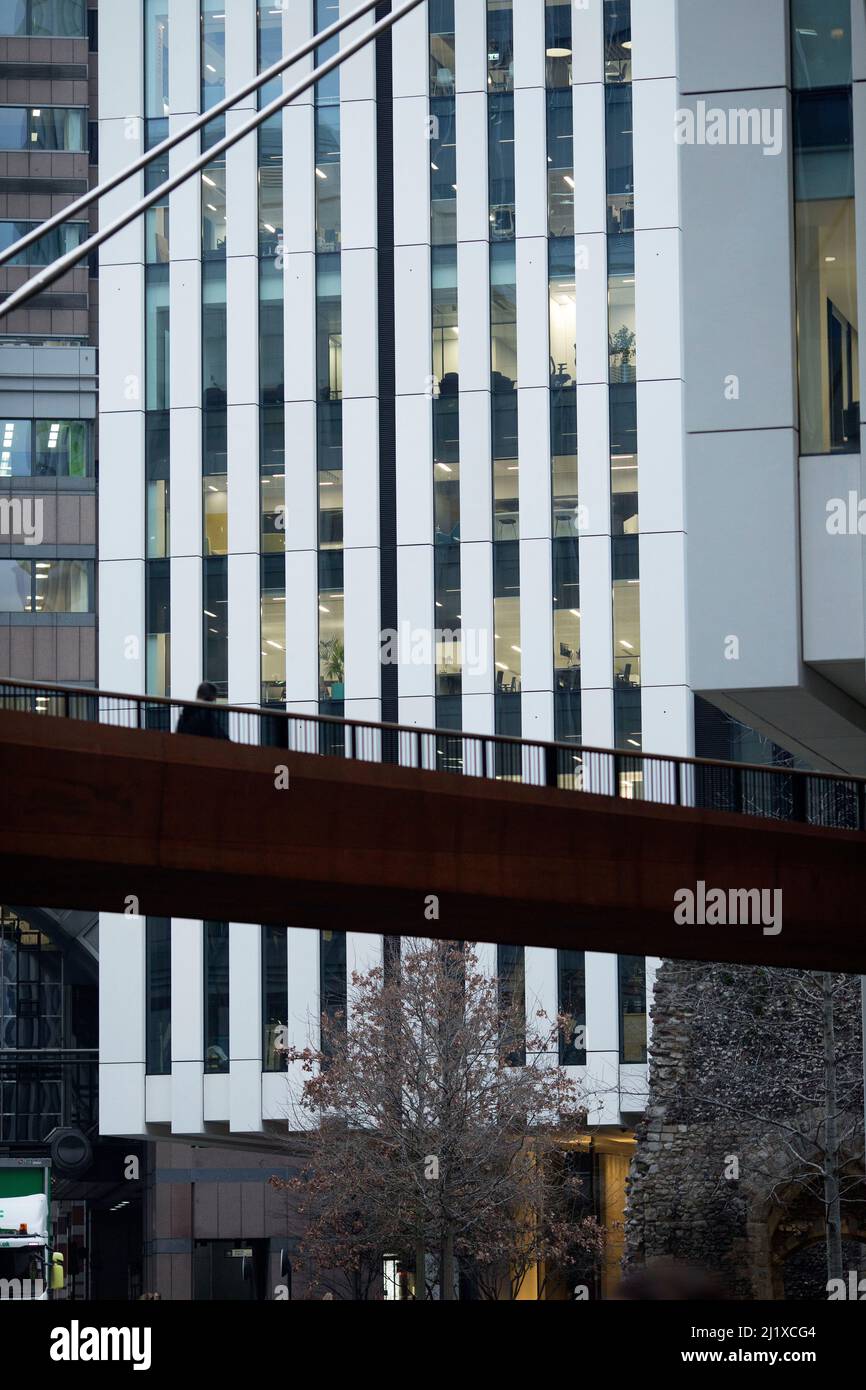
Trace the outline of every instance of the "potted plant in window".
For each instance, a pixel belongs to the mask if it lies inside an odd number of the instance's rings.
[[[629,382],[635,379],[634,355],[635,351],[635,333],[623,323],[617,331],[615,335],[609,336],[609,353],[611,360],[611,367],[610,378],[613,383],[620,383]],[[614,361],[618,356],[619,362]]]
[[[344,668],[345,664],[344,643],[340,638],[335,637],[322,642],[320,648],[324,680],[330,684],[331,696],[332,700],[343,700],[345,692],[344,679]]]

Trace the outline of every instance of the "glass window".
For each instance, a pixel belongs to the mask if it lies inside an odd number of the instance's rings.
[[[561,1065],[586,1065],[586,1042],[585,957],[583,951],[557,950],[558,999],[558,1013],[564,1020],[564,1027],[560,1034],[559,1059]]]
[[[163,411],[170,407],[170,317],[169,294],[169,265],[149,265],[145,272],[146,306],[146,407],[148,411]]]
[[[215,683],[219,696],[225,699],[228,695],[228,646],[227,639],[228,617],[228,565],[226,557],[214,557],[203,560],[203,573],[204,679]]]
[[[631,26],[631,7],[630,0],[604,0],[605,56],[605,82],[610,83],[630,83],[632,79],[631,65],[632,49]]]
[[[554,237],[574,236],[574,203],[573,110],[571,89],[565,90],[548,92],[547,100],[548,215],[550,235]]]
[[[620,1032],[620,1060],[624,1063],[646,1063],[647,1056],[646,962],[643,956],[619,955],[618,960],[618,981]]]
[[[33,612],[32,600],[33,574],[33,562],[22,560],[0,560],[0,612],[10,613],[15,612]]]
[[[319,552],[319,659],[320,665],[319,698],[324,713],[340,714],[339,707],[345,699],[344,590],[343,552],[337,548]]]
[[[431,101],[431,129],[430,150],[431,172],[431,240],[433,245],[457,245],[457,212],[456,105],[454,99],[439,98]]]
[[[202,255],[205,260],[225,258],[227,238],[226,197],[226,153],[224,152],[202,170]],[[202,137],[202,152],[212,147],[225,137],[225,117],[220,117],[205,128]]]
[[[87,223],[71,222],[48,233],[5,264],[14,265],[47,266],[60,257],[80,245],[87,239],[89,228]],[[0,221],[0,250],[6,250],[40,224],[30,221]]]
[[[520,585],[519,544],[516,540],[498,540],[494,545],[493,562],[494,584],[494,645],[495,695],[519,695],[521,685],[522,657],[520,623]],[[497,732],[513,732],[505,729],[497,729]],[[520,732],[518,724],[515,734]]]
[[[546,77],[547,88],[570,88],[572,79],[572,41],[571,0],[546,0],[545,17]]]
[[[318,255],[316,269],[317,321],[317,382],[318,396],[321,401],[340,400],[342,396],[342,320],[340,255]]]
[[[169,199],[167,195],[163,201],[148,209],[145,215],[145,259],[148,264],[165,263],[169,262]],[[145,192],[151,192],[165,182],[169,175],[169,163],[167,154],[153,161],[144,172]],[[167,119],[153,119],[146,122],[145,147],[150,150],[167,138],[169,131]]]
[[[488,90],[494,92],[513,90],[514,78],[513,0],[487,0]]]
[[[92,561],[61,559],[35,562],[34,605],[36,612],[53,613],[90,613],[94,611],[93,577],[94,565]]]
[[[525,999],[525,950],[522,946],[498,945],[497,950],[497,968],[499,1005],[502,1018],[502,1030],[501,1046],[509,1065],[516,1066],[526,1064]]]
[[[561,704],[567,705],[566,697],[581,691],[581,624],[578,538],[573,536],[557,538],[552,541],[553,583],[554,691],[561,696]]]
[[[634,232],[634,187],[632,109],[632,90],[630,85],[608,85],[605,89],[606,121],[606,148],[608,215],[608,233],[614,235]]]
[[[262,557],[261,566],[261,659],[262,703],[284,705],[286,698],[286,583],[285,562],[282,555],[267,555]]]
[[[261,549],[264,554],[281,553],[285,551],[286,486],[285,469],[285,429],[284,408],[280,406],[267,406],[261,412],[261,451],[260,455],[262,527],[261,534]]]
[[[283,56],[283,20],[286,9],[285,5],[278,7],[274,0],[258,0],[258,69],[260,73],[270,68]],[[279,95],[282,89],[282,78],[278,77],[259,90],[259,108],[266,106]]]
[[[203,378],[203,406],[206,411],[225,411],[227,399],[227,337],[226,314],[226,269],[223,261],[203,264],[202,271],[203,320],[202,327]]]
[[[324,930],[320,932],[320,1008],[323,1022],[322,1031],[321,1050],[326,1056],[333,1051],[333,1042],[345,1032],[347,1016],[347,978],[346,933]]]
[[[509,95],[490,98],[488,102],[488,133],[490,232],[492,241],[513,240],[516,232],[514,129],[514,97]]]
[[[203,925],[204,941],[204,996],[205,1000],[204,1069],[206,1073],[228,1072],[230,1057],[229,1030],[229,926],[227,922],[205,921]]]
[[[283,162],[281,117],[277,115],[264,123],[259,132],[259,254],[263,261],[266,257],[276,264],[274,268],[282,274],[283,264]]]
[[[324,78],[317,82],[314,89],[316,105],[339,102],[340,84],[340,69],[336,68]],[[331,26],[339,17],[339,0],[315,0],[315,32],[318,33]],[[315,66],[319,66],[338,52],[340,43],[339,36],[335,36],[326,43],[321,45],[315,50],[313,62]]]
[[[519,481],[518,436],[516,270],[515,248],[513,242],[492,245],[491,250],[491,390],[494,514],[494,539],[505,541],[517,540],[519,535]]]
[[[10,36],[57,37],[86,37],[86,0],[0,0],[0,35]]]
[[[147,917],[146,925],[146,1073],[152,1075],[168,1075],[171,1071],[171,919]]]
[[[462,692],[462,644],[460,543],[456,542],[437,544],[434,553],[434,586],[436,649],[436,696],[443,699],[460,697]]]
[[[166,557],[169,552],[170,498],[170,431],[169,412],[151,412],[146,415],[145,449],[145,462],[147,482],[147,557],[154,559]]]
[[[837,452],[860,452],[859,345],[857,300],[855,205],[853,198],[799,201],[795,203],[800,407],[800,449],[802,454],[823,454]]]
[[[30,421],[5,419],[0,422],[2,438],[0,445],[0,478],[14,476],[29,476],[31,472],[32,427]]]
[[[638,537],[615,537],[612,542],[614,671],[615,685],[640,687],[640,594],[638,560]]]
[[[227,515],[228,498],[227,475],[207,473],[203,478],[203,490],[204,554],[208,556],[228,555]]]
[[[202,85],[202,111],[210,109],[225,97],[225,46],[226,0],[201,0],[201,63]]]
[[[146,668],[147,690],[149,694],[167,696],[170,691],[170,644],[171,612],[170,563],[168,559],[147,560],[145,571],[146,633]]]
[[[577,479],[576,319],[575,255],[573,239],[553,239],[549,243],[551,442],[554,503],[554,535],[573,535],[576,529]]]
[[[315,182],[316,204],[316,247],[319,252],[334,252],[339,250],[341,245],[341,186],[340,105],[324,105],[316,108],[315,117]]]
[[[288,959],[287,932],[284,927],[262,926],[263,1016],[263,1071],[268,1072],[285,1071],[286,1064],[283,1053],[288,1041],[287,1031],[288,1019]]]
[[[54,106],[50,107],[20,107],[0,106],[0,148],[7,149],[82,152],[87,150],[86,108]]]
[[[340,402],[321,403],[317,410],[317,431],[319,514],[319,551],[339,552],[343,545],[343,483],[342,460],[342,407]],[[329,580],[324,586],[329,588]]]
[[[455,88],[455,0],[428,0],[430,47],[430,93],[432,97],[453,95]]]
[[[169,114],[169,0],[145,0],[145,114],[147,118],[161,118]]]
[[[40,476],[77,477],[82,478],[91,476],[93,472],[90,443],[91,433],[89,424],[85,421],[40,421],[35,421],[34,434],[35,443],[34,460],[34,474]]]
[[[636,382],[635,287],[633,232],[610,240],[609,246],[609,293],[609,381],[613,385]]]
[[[792,73],[794,89],[814,89],[850,86],[852,80],[851,24],[851,0],[791,0],[791,23],[793,54]]]

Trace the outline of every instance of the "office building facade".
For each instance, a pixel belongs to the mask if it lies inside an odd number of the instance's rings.
[[[854,140],[866,41],[860,9],[790,0],[718,8],[707,0],[430,0],[104,246],[101,256],[100,682],[107,689],[189,698],[204,677],[232,704],[675,754],[713,751],[745,725],[768,755],[857,770],[863,746],[861,540],[855,533],[826,553],[824,496],[845,496],[859,469]],[[102,915],[100,930],[102,1132],[257,1147],[285,1135],[287,1080],[273,1040],[317,1045],[321,1009],[341,1006],[352,970],[381,962],[384,944],[339,922],[322,934],[293,928],[288,901],[285,927]],[[101,16],[100,146],[103,172],[112,173],[354,7],[345,0],[142,0]],[[621,1210],[631,1124],[646,1100],[647,1010],[654,960],[534,948],[512,956],[485,945],[484,962],[522,985],[528,1011],[569,1012],[581,1025],[554,1061],[592,1086],[602,1205],[612,1221]],[[233,1227],[212,1202],[153,1249],[155,1280],[186,1298],[218,1241],[247,1241],[240,1207]],[[255,94],[178,146],[161,172],[177,170],[256,109]],[[114,210],[160,180],[157,168],[105,200]],[[708,140],[707,109],[738,114]],[[642,794],[637,770],[622,772],[626,791]],[[286,88],[313,64],[307,58],[281,79]],[[210,1182],[230,1181],[213,1157]]]

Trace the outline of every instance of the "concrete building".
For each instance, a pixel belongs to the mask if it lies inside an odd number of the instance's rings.
[[[100,269],[100,682],[106,689],[189,697],[204,677],[231,703],[685,755],[712,751],[740,724],[764,756],[859,771],[866,755],[862,535],[831,532],[831,501],[861,491],[855,171],[866,44],[862,7],[847,0],[734,0],[722,9],[710,0],[431,0],[103,248]],[[101,1127],[103,1133],[260,1147],[285,1133],[285,1079],[273,1049],[274,1029],[315,1044],[320,1013],[345,999],[347,972],[382,959],[381,939],[295,929],[286,903],[286,931],[250,924],[101,917]],[[142,0],[101,14],[100,141],[102,171],[109,175],[334,20],[337,0]],[[515,973],[528,1006],[572,1012],[582,1028],[554,1061],[597,1082],[598,1170],[608,1217],[620,1210],[628,1154],[604,1151],[627,1138],[646,1097],[647,1004],[656,962],[527,947],[512,959],[486,947],[489,969]],[[269,1240],[272,1262],[286,1241],[259,1216],[193,1196],[193,1216],[154,1236],[151,1284],[189,1298],[218,1241]],[[114,209],[143,191],[141,176],[107,200]],[[172,170],[200,149],[196,135],[172,153]],[[225,117],[204,128],[202,150],[226,129]],[[213,1182],[229,1181],[215,1153],[206,1163]],[[190,1165],[167,1158],[163,1182]],[[639,796],[640,772],[622,772]]]

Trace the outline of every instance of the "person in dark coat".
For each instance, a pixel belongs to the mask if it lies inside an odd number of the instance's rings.
[[[179,718],[175,733],[229,740],[222,722],[222,717],[216,708],[206,708],[190,705],[184,707]],[[196,699],[204,704],[215,705],[218,693],[214,684],[206,681],[200,684],[196,693]]]

